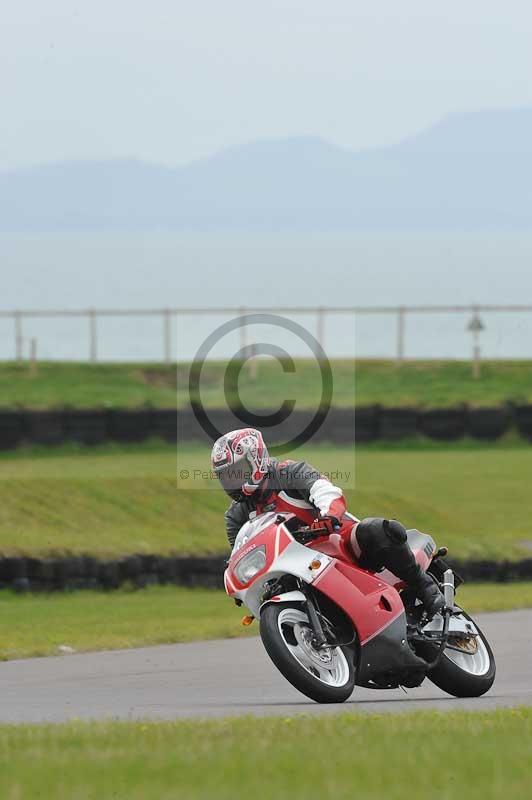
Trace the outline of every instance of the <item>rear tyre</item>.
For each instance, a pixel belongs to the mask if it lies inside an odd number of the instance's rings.
[[[272,661],[287,680],[303,694],[319,703],[341,703],[348,699],[352,693],[355,684],[354,647],[348,646],[328,647],[317,651],[311,644],[312,631],[307,614],[302,604],[279,603],[268,605],[262,609],[260,619],[260,635],[265,648]]]
[[[469,645],[464,645],[464,650],[446,648],[438,665],[432,670],[427,673],[427,677],[436,685],[444,691],[456,697],[478,697],[486,693],[492,686],[495,678],[496,668],[494,656],[489,643],[477,624],[463,609],[460,613],[467,619],[473,622],[479,634],[475,641],[474,649]]]

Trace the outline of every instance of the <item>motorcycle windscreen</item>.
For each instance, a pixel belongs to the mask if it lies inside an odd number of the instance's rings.
[[[251,539],[264,530],[268,526],[275,522],[277,516],[277,512],[269,512],[258,516],[244,524],[237,535],[233,548],[233,554]]]

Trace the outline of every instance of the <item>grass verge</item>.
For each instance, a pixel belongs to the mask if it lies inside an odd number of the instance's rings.
[[[20,595],[5,592],[0,595],[0,660],[57,654],[60,646],[67,646],[79,651],[115,649],[217,638],[230,638],[247,635],[258,635],[257,626],[244,627],[239,623],[246,609],[238,609],[222,591],[163,587],[153,587],[140,591],[121,590],[112,593],[78,592],[70,594]],[[459,589],[459,601],[470,613],[532,607],[532,583],[467,585]]]
[[[369,405],[442,407],[465,403],[475,406],[499,405],[509,401],[532,402],[532,361],[483,361],[480,379],[473,379],[470,362],[453,360],[407,361],[399,368],[391,360],[367,360],[337,359],[331,361],[334,391],[333,405],[352,407],[356,391],[356,405]],[[37,375],[31,375],[26,365],[4,362],[0,366],[0,394],[2,405],[47,408],[67,406],[80,407],[136,407],[148,404],[158,407],[174,407],[188,404],[188,365],[136,364],[97,364],[46,362],[39,364]],[[321,384],[318,365],[311,360],[297,359],[295,371],[287,377],[279,363],[271,358],[257,361],[255,375],[248,368],[242,371],[239,381],[240,396],[245,405],[256,408],[279,407],[287,396],[298,397],[298,408],[316,408],[320,400]],[[225,407],[224,388],[225,362],[206,362],[202,375],[202,397],[206,407]]]
[[[119,590],[111,593],[83,591],[70,594],[26,595],[20,596],[7,591],[0,595],[0,660],[58,654],[60,645],[70,647],[77,651],[116,649],[217,638],[230,638],[257,632],[255,628],[245,628],[239,623],[244,613],[222,591],[165,587],[152,587],[138,591]]]
[[[110,722],[0,727],[0,789],[3,800],[18,800],[29,797],[89,800],[111,797],[115,800],[162,800],[180,798],[231,800],[236,797],[287,798],[324,798],[376,800],[426,800],[429,796],[449,800],[465,792],[470,800],[521,800],[530,794],[532,714],[531,708],[485,712],[421,712],[397,715],[319,715],[261,719],[245,718],[197,722],[132,723]]]
[[[90,552],[103,557],[138,552],[222,553],[227,551],[223,514],[229,502],[214,480],[194,476],[195,471],[209,469],[209,448],[199,446],[175,449],[169,446],[163,448],[97,452],[81,456],[65,453],[0,459],[0,553],[44,555],[53,551]],[[332,481],[345,488],[350,510],[359,516],[396,517],[408,526],[433,533],[438,543],[448,545],[453,557],[504,558],[530,556],[532,494],[526,490],[525,476],[532,474],[532,447],[419,450],[400,449],[380,450],[308,446],[291,456],[306,459],[331,476]],[[190,477],[177,476],[185,467]]]

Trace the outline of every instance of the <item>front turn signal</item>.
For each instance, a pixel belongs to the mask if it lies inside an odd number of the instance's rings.
[[[253,615],[247,615],[242,618],[241,624],[244,626],[248,626],[251,625],[255,618]]]
[[[316,559],[310,563],[309,568],[311,570],[316,570],[320,568],[322,563],[320,560]]]

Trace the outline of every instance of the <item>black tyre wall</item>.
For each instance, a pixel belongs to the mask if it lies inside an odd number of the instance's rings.
[[[24,413],[24,429],[25,437],[32,443],[42,445],[58,445],[64,443],[66,436],[63,411],[33,411]]]
[[[467,424],[467,412],[465,408],[436,409],[420,412],[418,419],[418,431],[429,438],[448,441],[458,439],[465,435]]]
[[[525,405],[523,406],[517,406],[514,411],[515,419],[517,428],[520,434],[527,439],[532,440],[532,405]]]
[[[5,450],[15,448],[22,442],[24,430],[23,417],[22,413],[12,410],[0,410],[0,450]]]
[[[382,408],[380,415],[380,439],[393,441],[415,437],[417,433],[418,411],[413,408]]]
[[[355,409],[355,441],[361,443],[375,441],[380,437],[380,408],[377,406],[361,407]]]
[[[503,408],[479,408],[477,409],[469,409],[467,421],[467,431],[472,437],[483,440],[495,440],[502,436],[509,428],[511,423],[511,419],[507,409]]]
[[[86,445],[94,445],[103,444],[108,438],[108,413],[102,409],[65,409],[64,416],[65,433],[67,440]]]

